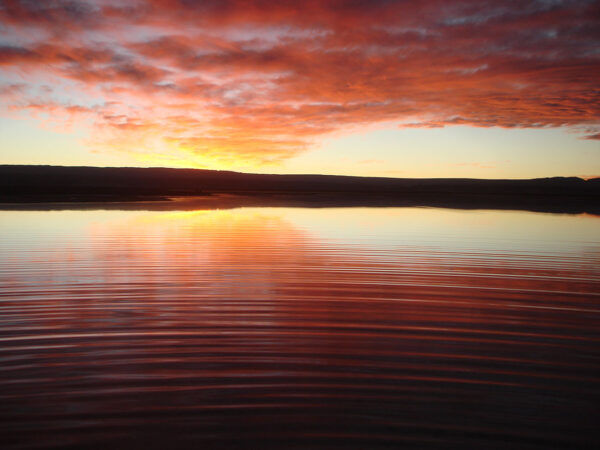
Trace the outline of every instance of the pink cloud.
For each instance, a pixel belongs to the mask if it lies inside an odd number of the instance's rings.
[[[370,1],[322,1],[282,2],[227,0],[199,2],[148,0],[123,4],[107,0],[37,2],[9,0],[0,9],[0,22],[11,32],[0,41],[0,70],[8,81],[0,89],[2,100],[13,108],[46,109],[75,121],[78,115],[92,127],[95,143],[121,147],[125,151],[137,152],[142,145],[161,142],[154,152],[180,151],[182,158],[199,156],[212,161],[233,161],[237,158],[261,164],[288,158],[309,147],[321,135],[357,125],[396,121],[400,127],[439,127],[458,124],[482,127],[595,127],[600,125],[600,23],[599,2],[566,0],[558,2],[521,1],[425,0],[418,2]],[[35,86],[51,78],[53,89],[45,95]],[[599,139],[594,131],[586,139]]]

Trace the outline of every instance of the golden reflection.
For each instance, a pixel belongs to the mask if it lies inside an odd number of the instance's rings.
[[[233,434],[258,443],[276,427],[284,440],[300,438],[318,448],[327,447],[317,438],[386,443],[412,432],[418,448],[429,442],[431,432],[451,434],[459,442],[488,433],[501,439],[541,443],[585,435],[596,428],[589,422],[557,413],[556,405],[592,417],[595,406],[587,392],[597,386],[600,303],[600,269],[597,244],[563,239],[544,251],[515,231],[483,232],[510,223],[511,215],[434,211],[303,210],[248,208],[222,211],[157,212],[86,212],[61,228],[60,215],[38,217],[24,233],[16,226],[0,237],[0,359],[0,420],[13,426],[35,423],[52,444],[68,435],[74,448],[94,441],[109,449],[125,429],[146,444],[164,441],[152,434],[158,426],[196,442],[222,443]],[[452,222],[480,223],[473,239],[447,232]],[[553,229],[554,216],[529,221]],[[16,440],[26,448],[31,439],[25,435]],[[27,245],[36,234],[37,245]]]

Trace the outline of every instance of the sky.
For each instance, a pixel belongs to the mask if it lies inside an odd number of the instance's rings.
[[[527,178],[553,176],[600,177],[600,0],[405,0],[315,0],[293,1],[252,0],[45,0],[0,0],[0,164],[27,164],[188,167],[268,173],[316,173],[403,177]]]

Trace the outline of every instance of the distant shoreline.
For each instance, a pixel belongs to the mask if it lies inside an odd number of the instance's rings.
[[[322,175],[270,175],[190,169],[65,167],[53,166],[20,166],[0,165],[0,209],[25,209],[38,206],[46,208],[60,205],[91,204],[145,206],[172,209],[180,207],[205,206],[209,208],[225,208],[243,206],[299,206],[303,207],[362,206],[424,206],[466,209],[513,209],[546,212],[600,214],[600,179],[584,180],[576,177],[564,178],[560,177],[524,180],[438,179],[383,178]]]

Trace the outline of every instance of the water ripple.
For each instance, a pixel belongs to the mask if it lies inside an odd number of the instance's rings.
[[[405,227],[406,210],[367,211],[378,225],[357,230],[338,226],[344,236],[329,233],[331,220],[360,221],[366,211],[259,209],[186,213],[119,212],[1,212],[9,224],[0,238],[0,431],[4,448],[186,448],[201,445],[210,448],[427,448],[592,448],[600,444],[597,436],[600,364],[600,236],[589,227],[589,218],[518,213],[524,232],[491,225],[508,222],[508,212],[474,212],[462,226],[468,234],[447,231],[455,213],[445,210],[411,212],[412,223],[427,229]],[[526,229],[529,222],[553,229],[553,239]]]

